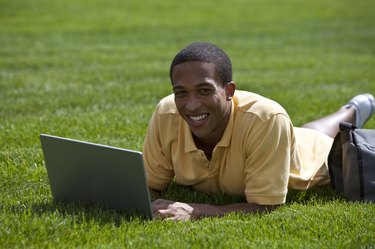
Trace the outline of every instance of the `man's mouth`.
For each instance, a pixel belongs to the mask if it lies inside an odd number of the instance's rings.
[[[193,121],[196,122],[204,120],[208,117],[208,116],[207,112],[206,114],[194,115],[187,115],[188,118]]]

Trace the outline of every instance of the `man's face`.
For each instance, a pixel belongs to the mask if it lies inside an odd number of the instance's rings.
[[[215,70],[215,65],[210,63],[193,61],[180,64],[174,67],[172,73],[172,81],[175,98],[175,103],[179,113],[188,124],[193,134],[203,143],[207,145],[215,145],[221,138],[228,122],[231,110],[231,102],[227,98],[233,96],[235,87],[234,83],[227,84],[222,86],[220,79]]]

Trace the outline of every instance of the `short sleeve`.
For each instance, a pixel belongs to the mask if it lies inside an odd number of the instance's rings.
[[[143,158],[146,171],[147,179],[149,187],[153,189],[159,190],[163,190],[169,185],[172,180],[174,176],[174,172],[171,160],[169,156],[165,154],[162,142],[161,133],[160,129],[164,126],[160,122],[160,118],[158,112],[158,106],[156,110],[153,114],[149,123],[148,129],[145,137],[143,149]]]
[[[258,118],[254,120],[255,124],[251,130],[247,135],[244,148],[246,157],[245,168],[245,192],[246,198],[249,203],[254,203],[262,205],[272,205],[283,204],[286,199],[289,173],[291,158],[291,154],[294,149],[294,142],[293,127],[288,116],[284,114],[281,113],[273,115],[265,121]]]

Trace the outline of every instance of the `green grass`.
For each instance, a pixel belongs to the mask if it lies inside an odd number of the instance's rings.
[[[38,136],[42,132],[132,149],[141,150],[148,121],[158,100],[171,92],[168,74],[170,61],[179,49],[193,41],[210,41],[224,48],[232,58],[235,79],[239,88],[256,92],[276,100],[286,108],[296,126],[334,111],[354,95],[363,92],[375,93],[375,15],[373,1],[322,0],[266,1],[257,0],[209,1],[117,1],[81,0],[77,1],[15,0],[0,0],[0,248],[124,248],[128,247],[187,248],[375,248],[375,208],[373,204],[346,202],[328,187],[290,193],[286,205],[272,213],[261,216],[253,215],[231,214],[223,218],[208,218],[194,222],[180,223],[142,220],[114,210],[53,202],[49,186]],[[173,185],[163,194],[167,198],[218,204],[244,200],[239,197],[221,196],[210,196]],[[375,129],[375,118],[371,118],[366,127]]]

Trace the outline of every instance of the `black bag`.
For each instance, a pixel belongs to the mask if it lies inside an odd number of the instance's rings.
[[[330,152],[328,158],[328,164],[331,182],[332,187],[343,194],[346,199],[352,201],[370,201],[375,202],[375,130],[365,129],[358,129],[350,123],[342,122],[344,123],[340,123],[340,131],[335,138]]]

